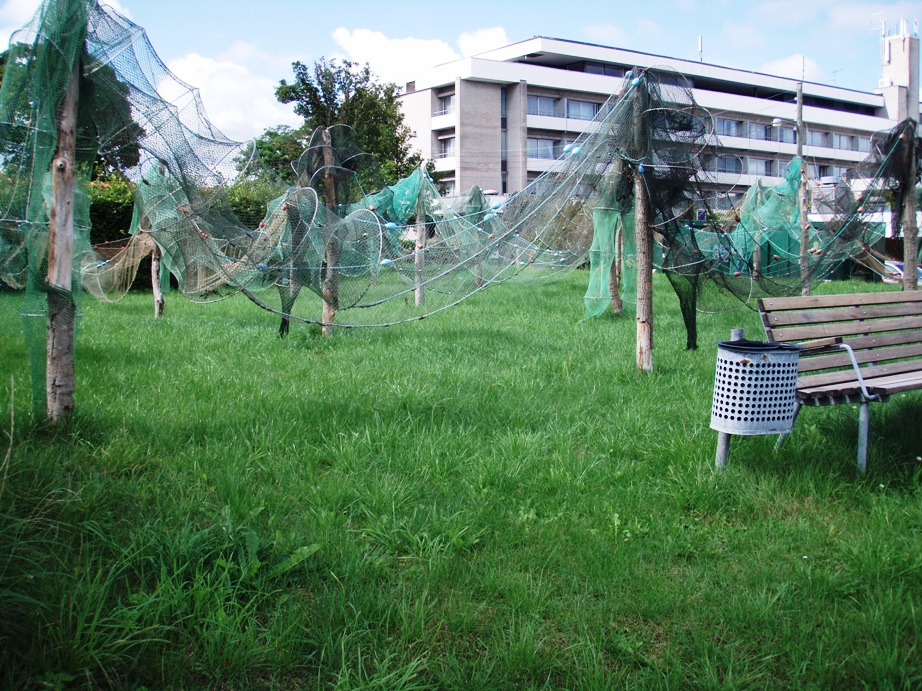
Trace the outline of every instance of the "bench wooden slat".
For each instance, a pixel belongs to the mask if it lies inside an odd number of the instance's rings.
[[[843,339],[842,342],[847,344],[856,352],[862,350],[880,348],[918,343],[922,343],[922,330],[909,330],[905,331],[900,331],[866,335]]]
[[[900,304],[876,305],[868,306],[864,305],[836,308],[799,311],[773,312],[767,315],[766,325],[772,328],[796,325],[809,325],[860,320],[868,320],[894,317],[899,316],[911,316],[922,315],[922,301]]]
[[[922,388],[922,372],[913,372],[874,379],[870,384],[866,382],[866,387],[870,393],[888,397],[893,394],[917,390]],[[860,393],[860,386],[855,382],[848,385],[833,384],[808,388],[798,391],[798,398],[805,399],[844,398],[850,396],[858,397]]]
[[[769,340],[785,342],[807,340],[836,336],[850,336],[884,332],[917,329],[922,329],[922,316],[917,317],[899,317],[891,319],[879,319],[866,321],[844,322],[806,326],[792,326],[779,329],[771,328],[766,328]]]
[[[797,395],[799,399],[809,399],[826,398],[836,396],[859,396],[861,392],[860,386],[855,382],[849,385],[833,384],[806,388],[798,391]],[[869,393],[877,393],[874,391],[869,389]]]
[[[877,334],[875,333],[844,338],[840,336],[827,339],[810,340],[801,343],[807,344],[835,340],[836,337],[839,342],[847,344],[855,351],[918,343],[922,343],[922,329],[888,332]]]
[[[840,307],[855,305],[870,305],[913,302],[922,301],[922,291],[888,291],[886,292],[863,293],[817,296],[805,296],[770,298],[759,298],[758,303],[760,312],[769,312],[773,313],[780,310],[801,310],[815,308]]]
[[[875,379],[872,385],[874,391],[884,393],[888,395],[915,390],[922,388],[922,373],[909,373],[909,374],[886,377]]]
[[[876,378],[913,372],[922,372],[922,360],[907,360],[885,365],[870,366],[861,368],[862,376],[868,386]],[[821,374],[811,375],[799,378],[797,384],[797,389],[806,389],[834,384],[846,384],[856,380],[854,369],[850,368]]]
[[[876,363],[913,357],[922,358],[922,342],[909,345],[869,350],[860,350],[855,352],[855,358],[859,365],[870,363]],[[801,374],[839,367],[846,367],[851,365],[851,360],[846,352],[841,351],[837,354],[820,355],[809,357],[800,356],[798,372]]]

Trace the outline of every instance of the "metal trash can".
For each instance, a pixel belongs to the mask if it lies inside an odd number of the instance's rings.
[[[793,425],[796,408],[796,386],[800,348],[793,344],[739,340],[718,343],[717,359],[710,428],[735,435],[760,435],[790,433]]]

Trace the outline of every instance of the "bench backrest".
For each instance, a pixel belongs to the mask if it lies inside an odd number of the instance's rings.
[[[803,342],[833,337],[839,337],[853,349],[859,366],[864,367],[890,363],[888,370],[896,374],[900,369],[913,370],[919,368],[908,363],[901,365],[900,361],[919,360],[922,356],[922,291],[908,291],[759,299],[758,304],[768,341]],[[799,367],[800,373],[814,373],[827,370],[851,369],[850,357],[844,352],[814,354],[802,354]]]

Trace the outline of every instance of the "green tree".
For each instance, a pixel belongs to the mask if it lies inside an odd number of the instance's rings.
[[[299,62],[293,63],[294,82],[290,84],[283,79],[276,91],[276,98],[283,103],[294,103],[296,113],[306,119],[302,131],[309,132],[319,127],[330,127],[337,124],[349,125],[355,132],[356,142],[363,150],[377,157],[385,181],[389,185],[410,174],[422,161],[420,154],[411,150],[410,141],[413,133],[405,123],[398,99],[399,88],[396,84],[378,82],[367,64],[363,68],[354,62],[320,59],[311,67]]]
[[[246,172],[248,177],[252,179],[269,175],[290,184],[293,182],[294,173],[292,165],[304,151],[306,137],[310,135],[302,128],[294,129],[281,125],[266,130],[260,136],[248,143],[242,154],[236,161],[238,170]]]

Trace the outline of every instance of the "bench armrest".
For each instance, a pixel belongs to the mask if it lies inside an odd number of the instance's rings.
[[[856,381],[860,387],[862,399],[865,401],[876,401],[880,400],[880,396],[869,392],[864,382],[862,374],[853,351],[850,345],[842,342],[840,336],[835,338],[821,339],[815,343],[822,341],[830,341],[839,340],[835,343],[826,343],[809,352],[816,354],[820,349],[839,350],[845,350],[848,354],[855,376]]]
[[[799,343],[802,353],[815,354],[824,350],[836,350],[843,340],[841,336],[835,336]]]

